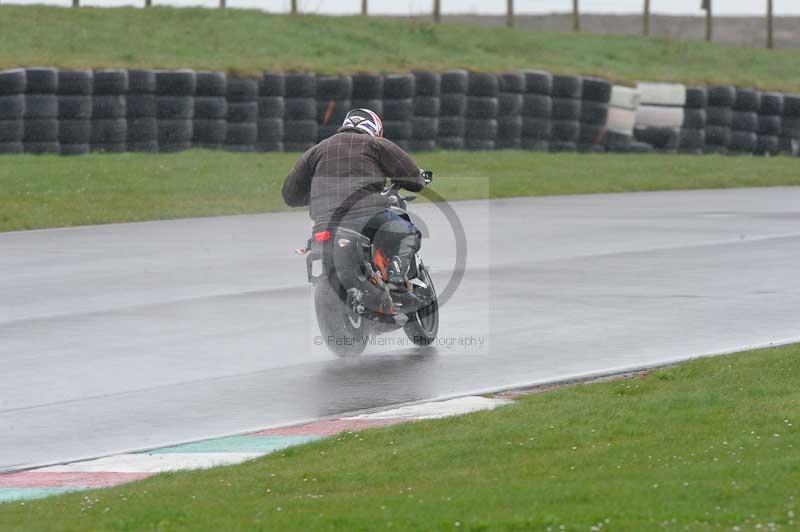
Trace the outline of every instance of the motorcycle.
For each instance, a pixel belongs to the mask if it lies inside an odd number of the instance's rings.
[[[438,332],[439,321],[437,296],[430,273],[417,252],[409,267],[407,288],[420,300],[416,308],[404,308],[392,299],[391,286],[388,282],[389,259],[394,253],[375,244],[370,237],[342,226],[314,233],[301,253],[305,254],[308,281],[315,286],[315,309],[322,340],[333,353],[341,357],[351,357],[361,355],[372,337],[402,329],[414,345],[427,346],[434,342]],[[392,182],[381,193],[388,198],[391,210],[407,221],[411,221],[406,204],[416,199],[415,195],[402,195],[398,183]],[[429,171],[420,171],[427,185],[434,175]],[[321,264],[321,274],[314,275],[317,263]]]

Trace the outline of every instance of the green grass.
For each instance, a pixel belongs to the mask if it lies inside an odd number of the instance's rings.
[[[300,69],[324,73],[364,71],[406,71],[414,68],[439,69],[454,67],[493,71],[521,68],[541,68],[560,73],[604,76],[619,82],[633,82],[637,80],[675,80],[694,83],[727,82],[776,90],[800,91],[800,77],[796,75],[800,52],[788,50],[772,51],[699,42],[685,42],[653,38],[536,32],[526,30],[449,24],[436,26],[426,23],[370,18],[368,25],[362,17],[336,17],[271,15],[256,11],[236,10],[153,8],[147,10],[128,8],[107,9],[0,6],[0,66],[49,65],[64,67],[141,67],[215,69],[255,76],[264,70]]]
[[[71,494],[41,501],[0,505],[0,530],[372,530],[388,528],[402,530],[560,530],[587,530],[602,523],[604,530],[715,529],[797,528],[800,517],[800,425],[800,347],[795,346],[699,360],[656,372],[645,378],[570,387],[526,397],[514,405],[491,412],[350,434],[292,449],[245,464],[203,471],[167,474],[105,491]]]
[[[54,156],[17,156],[0,158],[0,231],[188,217],[266,212],[286,209],[280,193],[281,183],[299,154],[233,154],[225,152],[191,151],[185,153],[153,156],[137,154],[93,155],[70,158]],[[516,151],[502,151],[493,153],[437,152],[417,155],[417,163],[436,172],[433,190],[449,200],[588,193],[761,186],[800,185],[796,158],[733,158],[729,157],[547,154]]]

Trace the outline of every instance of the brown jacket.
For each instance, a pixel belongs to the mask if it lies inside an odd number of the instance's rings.
[[[395,144],[386,139],[372,137],[368,134],[347,129],[339,132],[308,150],[295,165],[285,180],[282,189],[283,198],[289,206],[301,206],[310,205],[310,215],[317,226],[328,224],[334,216],[338,219],[371,215],[388,208],[388,201],[381,193],[388,177],[395,179],[405,188],[412,191],[420,191],[424,186],[424,181],[420,176],[418,167],[411,157]]]

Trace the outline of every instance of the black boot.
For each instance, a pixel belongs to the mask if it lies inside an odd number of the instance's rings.
[[[411,292],[407,276],[409,265],[408,261],[398,256],[392,256],[388,276],[388,282],[390,286],[392,299],[395,305],[402,312],[411,312],[421,307],[421,300]]]

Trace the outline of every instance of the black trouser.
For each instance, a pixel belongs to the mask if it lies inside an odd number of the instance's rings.
[[[411,264],[414,255],[421,247],[421,233],[414,224],[406,220],[389,208],[377,214],[343,219],[340,225],[346,228],[358,231],[371,239],[375,245],[390,256],[397,255],[406,267]]]

